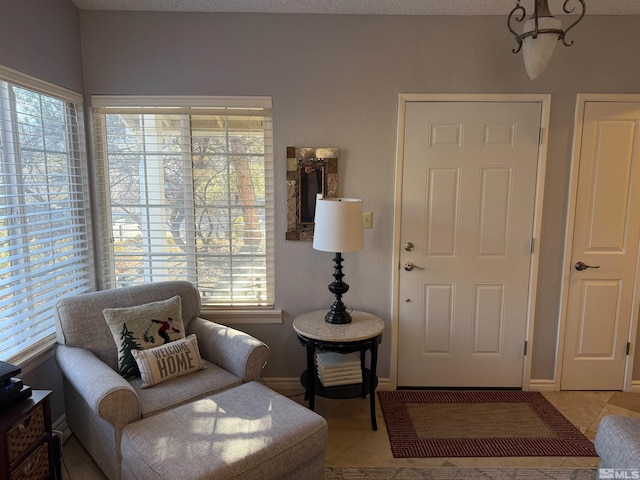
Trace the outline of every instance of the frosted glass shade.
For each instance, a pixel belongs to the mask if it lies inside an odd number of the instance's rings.
[[[537,37],[529,36],[525,37],[523,41],[523,53],[525,68],[528,75],[532,80],[540,76],[546,67],[555,50],[559,37],[557,33],[539,33]],[[561,30],[561,21],[553,16],[541,16],[538,20],[538,29],[554,29]],[[530,18],[525,23],[523,29],[523,33],[535,30],[535,18]]]
[[[362,250],[364,246],[363,215],[362,200],[347,198],[317,199],[314,223],[315,221],[313,248],[317,250],[329,252],[349,252]]]

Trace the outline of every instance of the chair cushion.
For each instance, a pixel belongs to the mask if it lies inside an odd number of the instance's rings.
[[[172,378],[184,375],[206,368],[199,352],[197,338],[193,333],[184,339],[177,340],[164,345],[144,350],[131,350],[135,359],[141,375],[142,383],[141,388],[146,388],[166,381]]]
[[[182,320],[181,297],[176,295],[168,299],[130,307],[120,308],[107,308],[103,310],[103,314],[110,329],[118,350],[118,371],[124,378],[129,379],[139,376],[140,372],[131,351],[152,348],[178,339],[185,338],[185,328]]]
[[[151,388],[142,388],[143,380],[139,377],[129,380],[129,383],[138,395],[142,418],[149,417],[201,398],[242,384],[242,379],[225,370],[216,364],[203,360],[207,368],[182,376],[173,378],[166,382],[155,385]]]

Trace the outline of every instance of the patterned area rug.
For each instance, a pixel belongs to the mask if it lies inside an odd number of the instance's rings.
[[[543,468],[414,468],[388,468],[326,467],[325,480],[453,480],[542,480],[597,480],[597,469]]]
[[[540,392],[502,391],[379,391],[378,396],[386,425],[393,455],[397,458],[543,456],[597,456],[592,443],[548,402]]]

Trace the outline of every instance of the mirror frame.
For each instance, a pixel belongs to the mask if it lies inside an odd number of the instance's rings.
[[[300,183],[302,170],[306,167],[311,167],[323,171],[322,193],[324,198],[337,198],[338,184],[338,176],[337,163],[339,156],[339,148],[287,147],[287,223],[286,240],[309,241],[313,240],[314,222],[301,222],[301,187]]]

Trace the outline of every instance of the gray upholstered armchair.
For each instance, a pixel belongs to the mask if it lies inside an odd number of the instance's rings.
[[[175,281],[156,283],[84,294],[61,300],[56,307],[58,349],[55,356],[63,375],[66,417],[67,424],[107,476],[112,479],[120,477],[121,455],[120,447],[123,428],[128,424],[249,381],[260,380],[262,371],[270,352],[265,344],[242,332],[199,318],[201,303],[199,292],[189,282]],[[176,295],[180,297],[185,335],[196,334],[200,354],[207,368],[172,379],[149,388],[143,388],[141,378],[127,380],[118,373],[118,348],[103,313],[103,309],[129,307],[165,300]]]
[[[596,451],[601,459],[600,468],[615,469],[631,469],[636,470],[640,469],[640,419],[636,418],[619,415],[605,415],[600,421],[594,443]]]

